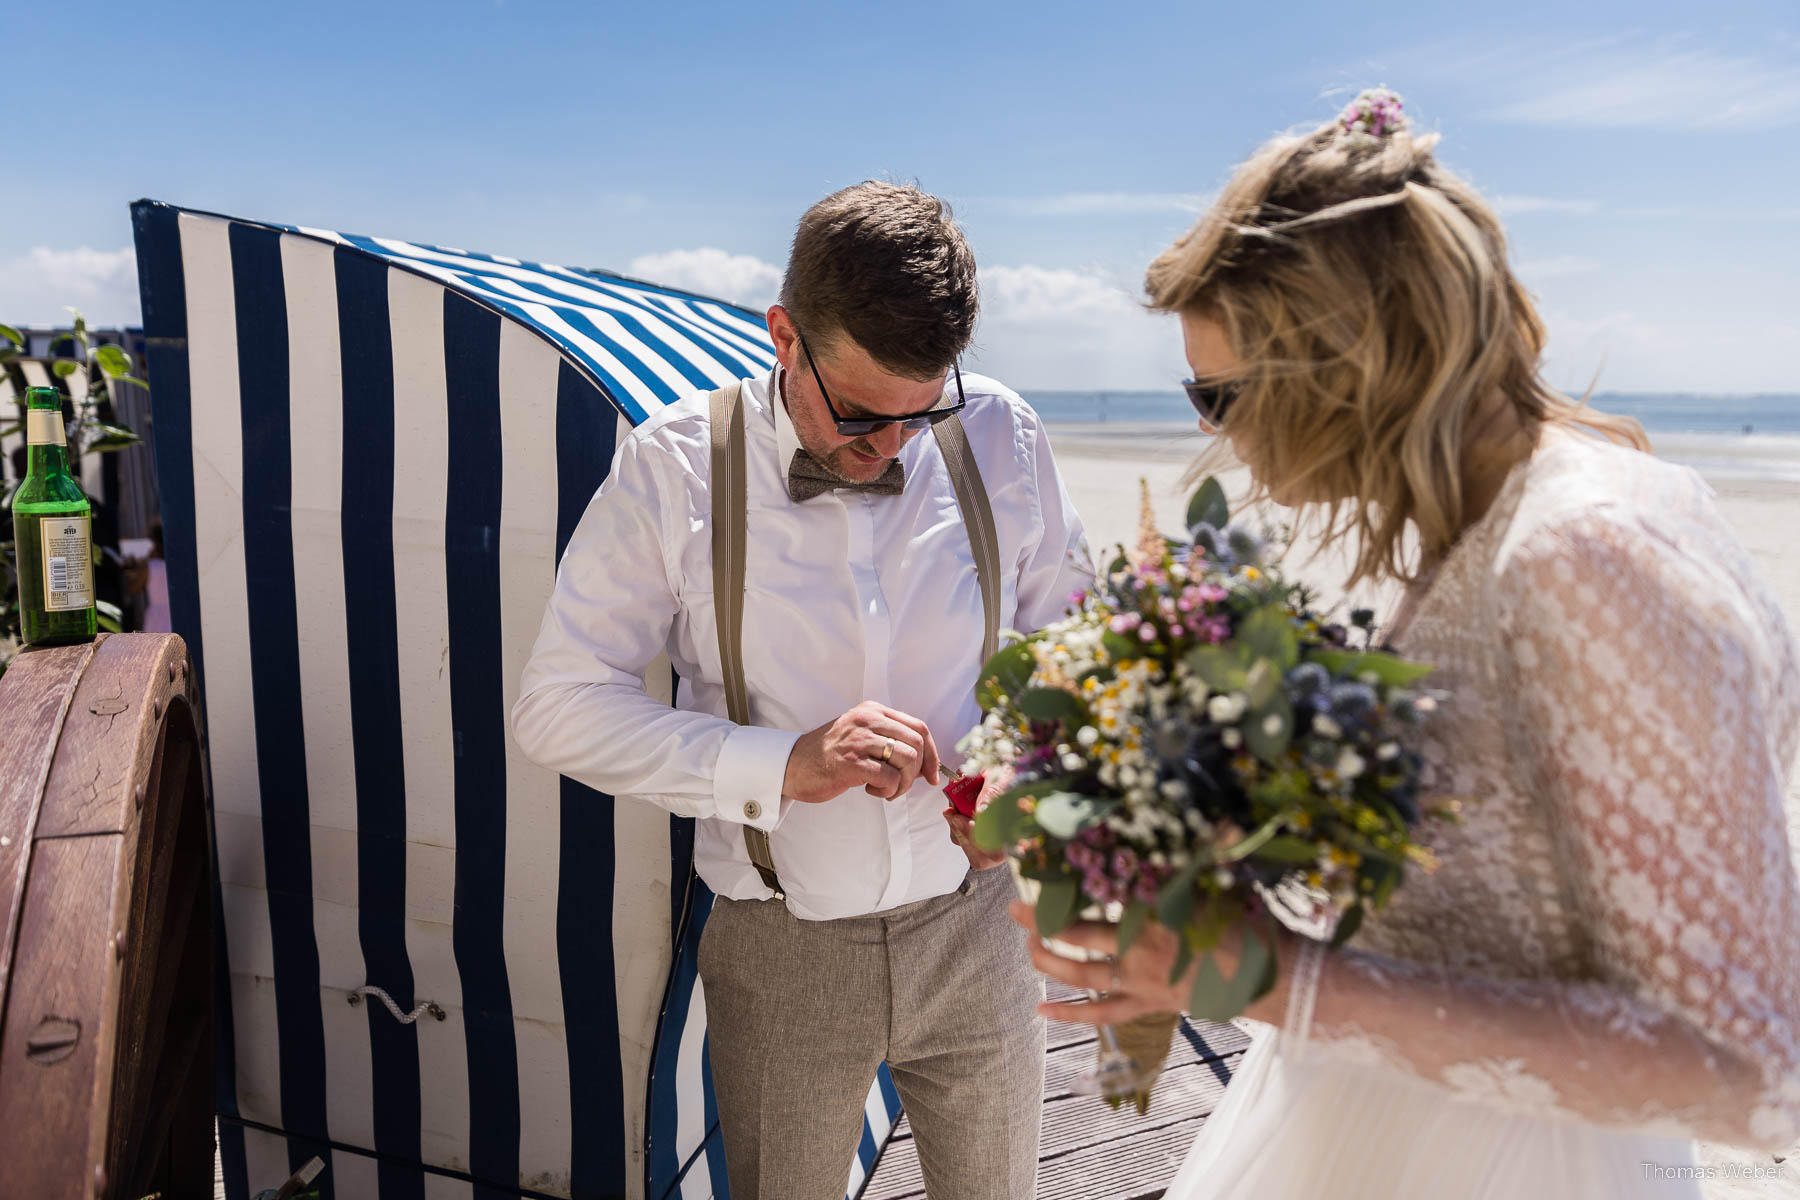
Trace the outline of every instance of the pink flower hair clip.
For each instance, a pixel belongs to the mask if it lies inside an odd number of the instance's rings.
[[[1340,123],[1345,134],[1361,139],[1379,140],[1386,135],[1405,127],[1407,123],[1402,97],[1384,86],[1362,90],[1345,108],[1340,117]]]

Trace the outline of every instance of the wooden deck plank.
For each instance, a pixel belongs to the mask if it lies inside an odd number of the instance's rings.
[[[1099,1097],[1073,1095],[1069,1087],[1092,1062],[1096,1040],[1091,1027],[1053,1023],[1047,1031],[1046,1086],[1038,1186],[1040,1200],[1145,1200],[1162,1195],[1202,1123],[1218,1101],[1251,1039],[1235,1025],[1192,1022],[1176,1037],[1166,1069],[1154,1092],[1149,1112],[1141,1117],[1132,1109],[1111,1110]],[[924,1195],[923,1181],[909,1123],[903,1118],[863,1193],[864,1200],[917,1200]]]

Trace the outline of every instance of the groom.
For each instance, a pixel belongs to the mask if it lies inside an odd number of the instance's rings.
[[[933,1200],[1016,1200],[1034,1195],[1044,1057],[1041,985],[1006,914],[1010,874],[967,843],[967,823],[946,811],[940,758],[981,718],[973,693],[985,645],[999,628],[1034,629],[1056,617],[1090,577],[1086,546],[1035,412],[1001,384],[957,369],[978,312],[975,258],[942,201],[915,188],[867,181],[825,197],[801,217],[779,299],[766,315],[778,362],[771,373],[667,405],[629,433],[570,542],[512,715],[515,738],[533,759],[602,791],[697,818],[695,867],[717,897],[698,952],[733,1200],[840,1200],[859,1142],[865,1098],[884,1059],[914,1128],[925,1185]],[[674,709],[645,694],[644,670],[665,649],[683,681]]]

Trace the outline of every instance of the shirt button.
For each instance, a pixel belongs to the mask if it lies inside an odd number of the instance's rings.
[[[756,820],[760,816],[762,809],[760,804],[753,800],[745,803],[743,809],[746,818],[752,821]]]

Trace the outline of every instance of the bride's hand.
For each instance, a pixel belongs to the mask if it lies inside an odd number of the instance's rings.
[[[1100,922],[1079,922],[1054,935],[1057,940],[1089,951],[1096,959],[1087,963],[1062,957],[1047,947],[1037,933],[1034,910],[1022,900],[1014,900],[1009,909],[1012,919],[1029,931],[1028,944],[1034,965],[1042,974],[1079,988],[1105,994],[1098,1000],[1074,1003],[1044,1003],[1038,1012],[1054,1020],[1092,1024],[1117,1024],[1147,1013],[1182,1012],[1191,987],[1193,967],[1173,986],[1169,981],[1178,953],[1177,934],[1155,920],[1146,920],[1131,947],[1122,959],[1117,959],[1117,926]],[[1235,955],[1228,956],[1223,945],[1215,953],[1223,971],[1235,970]]]
[[[1104,994],[1094,1001],[1044,1003],[1038,1011],[1051,1019],[1097,1025],[1117,1024],[1143,1014],[1185,1011],[1199,959],[1173,985],[1169,980],[1180,950],[1176,933],[1152,918],[1145,921],[1126,956],[1116,962],[1118,927],[1104,922],[1079,922],[1055,935],[1056,940],[1088,951],[1096,959],[1085,963],[1060,956],[1045,945],[1037,933],[1033,908],[1017,899],[1008,909],[1013,920],[1029,931],[1028,944],[1034,965],[1043,974],[1079,988]],[[1280,964],[1286,959],[1291,933],[1277,929],[1273,952],[1278,959],[1277,989],[1252,1003],[1244,1015],[1271,1021],[1281,1002]],[[1229,926],[1211,952],[1221,974],[1231,979],[1239,968],[1243,924]]]

